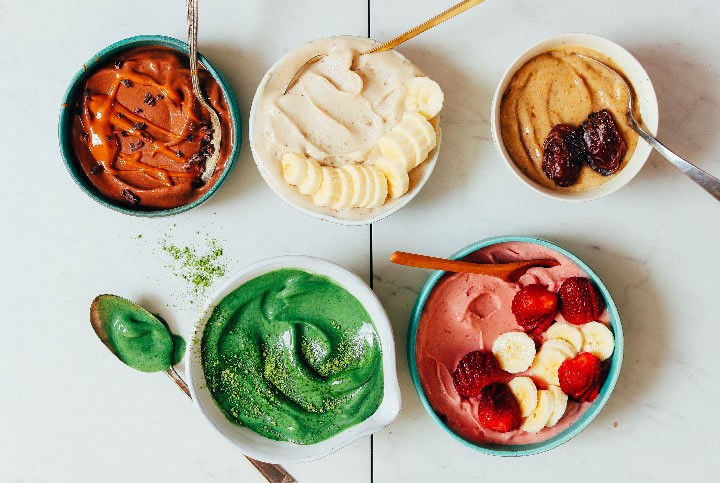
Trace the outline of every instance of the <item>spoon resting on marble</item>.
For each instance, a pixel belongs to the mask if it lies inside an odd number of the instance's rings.
[[[409,30],[389,41],[379,45],[368,51],[359,55],[365,55],[390,50],[399,45],[461,13],[483,2],[485,0],[464,0],[456,5],[446,10],[417,26]],[[295,83],[308,66],[317,62],[328,54],[318,54],[306,61],[295,73],[287,85],[283,94],[286,94]]]
[[[143,372],[165,372],[189,398],[192,398],[189,388],[173,367],[182,359],[185,349],[185,343],[182,337],[171,333],[165,324],[157,317],[139,305],[116,295],[104,294],[93,299],[90,310],[90,322],[95,332],[102,342],[117,358],[130,367]],[[270,483],[293,483],[297,481],[278,465],[262,462],[245,456]]]
[[[626,119],[629,126],[644,140],[661,155],[678,169],[700,186],[718,201],[720,201],[720,179],[710,174],[681,157],[669,149],[645,129],[641,123],[635,117],[633,113],[634,109],[633,99],[634,93],[624,76],[610,66],[599,60],[583,54],[576,53],[575,55],[586,60],[592,61],[615,75],[617,79],[628,93],[628,106],[626,114]]]
[[[390,261],[396,264],[413,267],[452,272],[480,274],[492,276],[507,282],[515,282],[529,269],[535,267],[543,267],[547,268],[559,265],[559,261],[552,259],[535,259],[517,262],[503,263],[478,263],[447,259],[396,251],[390,256]]]

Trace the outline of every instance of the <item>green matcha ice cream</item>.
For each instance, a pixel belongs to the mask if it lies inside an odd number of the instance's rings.
[[[216,402],[229,420],[274,440],[311,444],[324,440],[366,419],[375,412],[383,398],[383,373],[380,340],[374,325],[363,305],[349,292],[326,277],[295,269],[283,269],[267,273],[245,283],[224,298],[214,310],[202,335],[201,348],[202,363],[208,387]]]

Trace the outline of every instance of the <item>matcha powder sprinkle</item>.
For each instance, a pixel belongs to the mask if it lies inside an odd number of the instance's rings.
[[[206,290],[212,286],[216,279],[224,276],[226,272],[226,265],[223,259],[223,249],[215,239],[209,239],[205,250],[201,253],[194,247],[187,246],[179,247],[167,240],[163,241],[162,250],[172,258],[174,264],[170,267],[175,275],[181,278],[190,284],[192,295],[197,296],[205,295]]]

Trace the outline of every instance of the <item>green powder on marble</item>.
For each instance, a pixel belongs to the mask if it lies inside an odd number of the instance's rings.
[[[208,288],[212,286],[216,280],[226,274],[227,267],[223,257],[224,250],[216,239],[208,239],[204,247],[187,246],[181,247],[166,239],[162,243],[161,249],[174,261],[171,267],[174,275],[186,281],[190,286],[190,291],[194,298],[204,296]],[[189,303],[195,303],[191,299]]]

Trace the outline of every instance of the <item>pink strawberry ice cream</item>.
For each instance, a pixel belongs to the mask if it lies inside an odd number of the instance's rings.
[[[564,415],[556,425],[534,434],[519,430],[502,433],[482,428],[478,420],[477,398],[460,398],[454,387],[452,373],[464,355],[475,350],[491,351],[493,343],[500,334],[510,331],[522,331],[511,311],[511,303],[517,291],[524,286],[539,283],[556,293],[562,282],[569,277],[587,277],[584,271],[568,258],[547,247],[525,242],[506,242],[483,248],[467,256],[464,260],[485,263],[500,263],[539,258],[555,259],[561,264],[551,268],[532,268],[516,283],[511,283],[489,276],[459,273],[444,275],[432,290],[423,308],[418,326],[416,345],[416,361],[421,384],[430,405],[447,426],[464,439],[481,444],[504,444],[513,445],[537,443],[549,439],[572,425],[592,403],[580,403],[570,400]],[[538,389],[545,388],[545,382],[534,377]],[[609,319],[605,309],[599,320],[606,323]],[[511,375],[507,380],[517,376],[532,375],[529,370],[524,373]],[[554,320],[564,321],[559,312]]]

